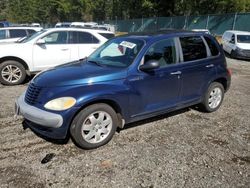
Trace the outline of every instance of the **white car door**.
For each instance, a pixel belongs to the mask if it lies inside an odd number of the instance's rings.
[[[102,44],[105,42],[100,40],[96,37],[90,33],[86,32],[78,32],[78,53],[79,59],[83,58],[88,56],[93,52]]]
[[[67,41],[68,41],[68,32],[66,31],[57,31],[50,33],[42,38],[45,42],[45,44],[34,44],[33,51],[33,63],[36,71],[38,71],[51,67],[66,63],[70,61],[71,48]]]

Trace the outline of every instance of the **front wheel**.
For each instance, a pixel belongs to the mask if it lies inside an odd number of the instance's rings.
[[[25,80],[26,76],[26,71],[23,65],[20,63],[16,61],[12,60],[7,60],[9,61],[4,61],[4,62],[0,64],[0,82],[5,85],[16,85],[20,84]]]
[[[223,85],[217,82],[212,82],[214,83],[211,83],[207,91],[203,100],[202,105],[203,109],[207,112],[213,112],[217,110],[220,106],[222,103],[224,96],[224,89]]]
[[[108,105],[101,103],[97,104],[91,105],[85,108],[81,111],[78,114],[74,119],[71,125],[70,130],[71,135],[74,142],[80,147],[84,149],[93,149],[101,146],[109,142],[113,136],[115,132],[119,122],[118,119],[116,112]]]

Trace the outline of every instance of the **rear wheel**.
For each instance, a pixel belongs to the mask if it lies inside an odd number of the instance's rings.
[[[207,91],[203,100],[202,105],[203,109],[207,112],[213,112],[217,110],[220,106],[223,100],[224,96],[224,89],[223,85],[217,82],[212,82],[214,83],[211,83]]]
[[[116,112],[108,105],[101,103],[97,104],[91,105],[82,110],[74,119],[70,128],[70,132],[75,144],[84,149],[93,149],[101,146],[109,142],[113,136],[115,132],[119,122],[118,119]]]
[[[26,71],[23,65],[20,63],[16,61],[12,60],[7,60],[9,61],[4,61],[4,62],[0,64],[0,82],[5,85],[16,85],[20,84],[25,80],[26,76]]]

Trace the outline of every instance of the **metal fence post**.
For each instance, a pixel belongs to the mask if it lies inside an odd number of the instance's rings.
[[[233,24],[232,29],[233,31],[235,29],[235,25],[237,17],[237,11],[234,16]]]
[[[184,28],[182,29],[187,29],[187,20],[188,16],[186,14],[185,19]]]
[[[208,14],[207,18],[206,27],[206,29],[208,29],[209,19],[210,18]]]

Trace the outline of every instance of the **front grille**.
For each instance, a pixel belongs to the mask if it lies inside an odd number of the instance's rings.
[[[31,83],[28,88],[25,95],[25,100],[27,103],[32,105],[38,102],[37,100],[39,95],[41,91],[41,87],[35,86],[35,85]]]
[[[242,50],[244,51],[242,52],[248,56],[250,56],[250,50]]]

